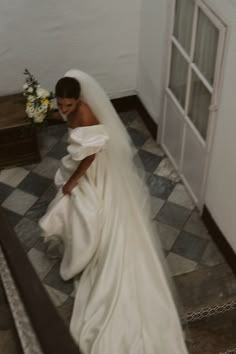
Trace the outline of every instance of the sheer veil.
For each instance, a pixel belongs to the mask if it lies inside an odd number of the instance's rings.
[[[175,288],[172,283],[170,274],[166,266],[166,262],[163,255],[161,244],[156,235],[156,231],[151,220],[151,205],[149,192],[144,180],[144,176],[140,176],[134,164],[133,159],[134,155],[130,138],[124,126],[105,92],[97,82],[89,75],[77,69],[73,69],[66,72],[65,77],[72,77],[78,80],[81,85],[81,97],[89,106],[100,123],[103,124],[110,138],[107,149],[107,153],[109,161],[109,167],[112,178],[114,182],[114,195],[120,206],[122,211],[121,216],[125,217],[133,213],[138,213],[147,231],[144,236],[149,235],[161,263],[166,277],[166,282],[170,291],[167,290],[167,298],[170,292],[179,312],[181,307],[177,298]],[[135,211],[131,209],[133,205],[138,205]],[[140,237],[145,237],[143,236],[140,231]]]

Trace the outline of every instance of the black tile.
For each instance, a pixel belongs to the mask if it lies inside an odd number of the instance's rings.
[[[180,206],[170,202],[166,202],[162,208],[160,210],[155,219],[163,223],[168,224],[178,229],[181,229],[184,225],[188,219],[191,213],[191,210]]]
[[[51,179],[41,176],[32,172],[30,172],[23,180],[18,186],[18,188],[26,192],[34,195],[39,197],[42,195],[52,182]]]
[[[142,162],[144,169],[149,172],[152,173],[155,171],[162,159],[163,158],[152,153],[145,151],[141,149],[141,150],[138,151],[137,156],[136,158],[140,158]]]
[[[207,240],[201,238],[186,232],[182,231],[175,242],[173,246],[171,251],[179,255],[197,262],[199,262],[206,247],[208,242]]]
[[[44,279],[43,282],[47,285],[51,286],[51,287],[56,289],[68,295],[70,295],[72,292],[74,288],[73,283],[73,281],[68,281],[66,282],[61,279],[59,271],[60,269],[60,262],[57,262],[53,267],[51,270]]]
[[[154,196],[166,200],[164,199],[168,199],[176,184],[176,183],[164,177],[159,176],[155,175],[151,175],[147,180],[147,182],[150,192],[150,194]]]
[[[8,209],[6,209],[2,207],[3,210],[6,217],[7,221],[13,228],[19,223],[22,218],[22,216]]]
[[[16,225],[15,230],[16,234],[22,245],[23,249],[27,252],[32,248],[41,237],[41,230],[36,222],[33,221],[25,217]]]
[[[3,203],[6,198],[13,192],[14,188],[11,187],[5,184],[0,182],[0,204]]]
[[[53,147],[47,155],[48,156],[52,157],[59,160],[68,154],[67,148],[68,144],[63,142],[59,142]]]
[[[143,146],[143,145],[147,139],[147,136],[141,132],[133,128],[130,128],[130,126],[127,130],[131,138],[131,139],[136,147],[140,147]]]
[[[37,200],[35,204],[30,208],[26,214],[26,217],[37,222],[46,212],[49,202],[46,200],[41,199]]]

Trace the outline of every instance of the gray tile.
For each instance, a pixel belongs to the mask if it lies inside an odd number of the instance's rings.
[[[211,238],[203,222],[200,217],[199,213],[197,211],[193,211],[192,215],[191,215],[186,224],[184,227],[184,230],[191,233],[203,238],[210,240]]]
[[[200,261],[201,264],[208,266],[215,266],[226,262],[223,256],[218,249],[214,243],[210,241],[207,246],[204,252]]]
[[[161,208],[164,204],[165,201],[159,198],[152,196],[151,199],[151,215],[152,219],[156,217],[157,213],[159,212]]]
[[[158,236],[160,240],[163,248],[168,251],[172,248],[180,232],[180,230],[174,228],[168,225],[160,223],[161,222],[155,222],[157,231],[157,238]]]
[[[191,213],[191,210],[185,208],[177,205],[167,201],[161,209],[156,218],[156,220],[163,223],[168,224],[179,229],[181,229],[184,225],[189,217]]]
[[[164,153],[162,149],[161,148],[154,139],[150,138],[144,143],[143,147],[142,145],[142,150],[144,150],[154,154],[158,156],[163,157],[164,155]]]
[[[144,167],[145,170],[151,173],[155,170],[161,161],[162,159],[162,157],[155,155],[149,152],[145,151],[141,149],[138,151],[137,158],[140,158]]]
[[[52,201],[52,200],[55,196],[57,192],[57,189],[54,183],[52,183],[48,188],[42,195],[40,199],[43,200],[50,202]]]
[[[18,188],[26,192],[39,197],[43,194],[52,182],[52,180],[48,178],[44,177],[32,172],[30,172],[23,181],[19,184]]]
[[[28,253],[28,257],[31,262],[38,276],[41,280],[46,276],[53,267],[56,262],[55,260],[49,259],[48,259],[44,253],[32,247]]]
[[[58,142],[59,138],[50,135],[44,134],[39,137],[39,143],[40,153],[43,158]]]
[[[25,214],[36,201],[37,197],[16,188],[2,204],[3,207],[12,211],[18,214],[23,215]]]
[[[184,207],[192,210],[194,209],[194,205],[184,186],[181,184],[177,184],[172,192],[169,197],[168,200],[169,201]]]
[[[69,325],[71,318],[73,309],[74,301],[71,297],[68,297],[68,298],[58,309],[59,314],[64,321],[69,327]]]
[[[55,265],[49,273],[45,278],[43,282],[44,282],[44,284],[48,285],[68,295],[72,293],[73,289],[73,282],[71,281],[66,281],[68,282],[63,281],[61,277],[60,278],[59,269],[60,265],[61,264],[57,263]]]
[[[136,119],[135,119],[130,123],[129,127],[136,130],[137,131],[141,132],[146,138],[146,141],[150,136],[150,134],[147,128],[144,123],[144,122],[140,116],[137,116]]]
[[[168,266],[169,266],[172,276],[174,276],[187,273],[194,271],[197,267],[197,263],[194,261],[187,259],[186,258],[176,254],[170,252],[166,258]]]
[[[175,182],[178,182],[180,179],[174,167],[168,158],[163,158],[163,159],[158,166],[154,173],[155,174],[169,179]]]
[[[22,218],[22,216],[10,210],[3,208],[2,209],[4,212],[4,214],[8,223],[14,228],[19,222]]]
[[[58,169],[60,165],[60,161],[56,159],[47,156],[45,157],[44,157],[42,161],[34,168],[33,172],[42,176],[52,179],[54,178],[55,174]]]
[[[63,137],[66,132],[68,131],[67,124],[63,123],[62,124],[52,125],[47,127],[46,130],[46,134],[44,135],[48,135],[53,136],[59,139]]]
[[[24,179],[29,172],[27,169],[19,167],[14,168],[8,169],[7,169],[0,171],[0,182],[2,182],[12,187],[17,187],[20,182]]]
[[[130,136],[133,142],[136,147],[142,147],[142,146],[145,142],[147,139],[147,137],[141,132],[137,130],[132,128],[129,128],[127,129]]]
[[[12,193],[14,189],[11,187],[5,184],[0,182],[0,204],[4,202],[4,200],[6,200],[8,196]]]
[[[28,218],[36,222],[45,214],[49,203],[48,201],[43,199],[38,199],[31,208],[27,211],[26,216]]]
[[[41,235],[41,231],[37,223],[25,217],[15,226],[15,231],[25,251],[28,252],[36,243],[39,239]]]
[[[199,262],[206,248],[208,241],[191,234],[186,232],[182,231],[178,237],[172,248],[172,252],[173,252],[179,255],[197,262]]]
[[[174,182],[167,179],[166,178],[154,175],[151,175],[147,180],[147,182],[150,192],[151,195],[163,199],[167,199],[171,193],[175,185],[175,183]]]

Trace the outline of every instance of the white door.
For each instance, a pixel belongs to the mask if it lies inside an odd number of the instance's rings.
[[[220,74],[222,63],[226,29],[223,23],[210,10],[202,0],[175,0],[173,8],[173,19],[171,33],[169,40],[170,49],[169,54],[168,73],[166,83],[163,114],[159,138],[162,146],[177,170],[197,206],[201,209],[204,201],[204,188],[206,180],[210,148],[214,132],[215,118],[218,107]]]

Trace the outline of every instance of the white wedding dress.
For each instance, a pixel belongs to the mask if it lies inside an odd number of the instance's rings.
[[[47,239],[58,235],[64,245],[64,252],[59,272],[64,280],[75,279],[76,288],[74,305],[70,328],[72,335],[79,346],[82,354],[183,354],[187,353],[180,323],[161,261],[153,245],[151,233],[144,208],[145,203],[137,203],[137,193],[134,193],[134,184],[139,185],[138,178],[131,175],[124,177],[120,161],[111,160],[110,150],[111,138],[104,124],[69,129],[68,155],[63,158],[60,169],[56,173],[55,182],[59,189],[55,198],[51,203],[46,214],[39,222]],[[85,157],[96,153],[95,159],[84,175],[79,180],[71,195],[63,195],[61,188]],[[83,271],[78,282],[75,278]],[[118,164],[115,172],[111,169]]]

